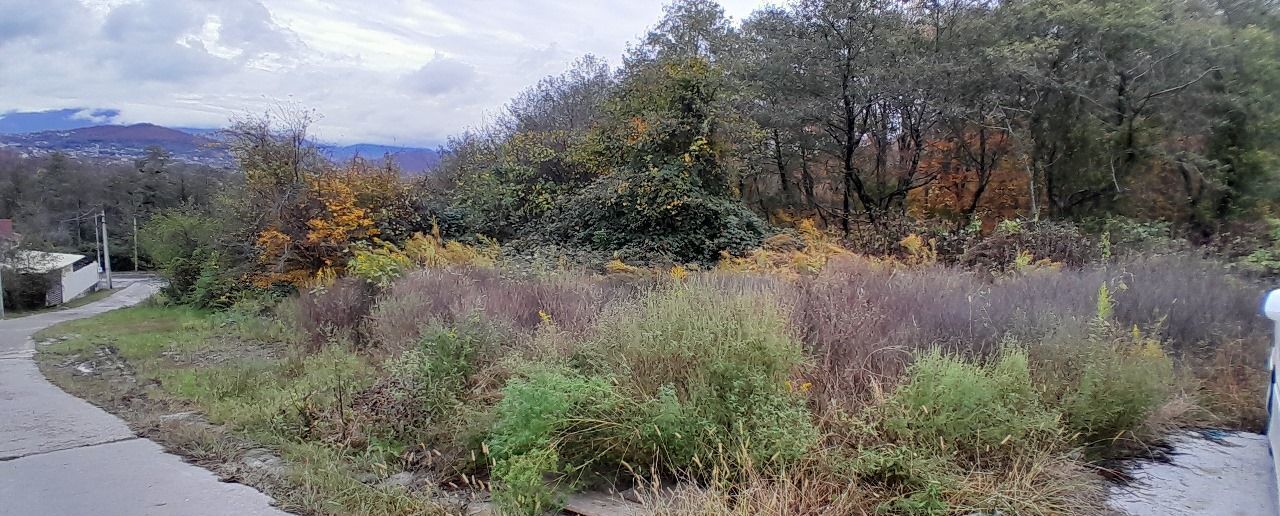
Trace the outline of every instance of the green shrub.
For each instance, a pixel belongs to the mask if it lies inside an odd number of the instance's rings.
[[[771,303],[697,287],[654,292],[633,306],[609,314],[568,365],[538,365],[507,382],[495,410],[495,421],[486,443],[496,471],[511,472],[543,462],[544,457],[530,458],[526,455],[554,449],[557,464],[542,473],[616,472],[624,468],[639,474],[713,474],[733,475],[753,468],[779,466],[795,462],[811,450],[819,439],[801,393],[790,390],[788,378],[803,366],[801,350],[788,334],[782,314]]]
[[[555,487],[546,483],[544,475],[579,471],[599,461],[606,455],[610,443],[616,443],[618,436],[610,422],[619,420],[617,407],[622,403],[612,382],[602,377],[589,377],[556,368],[542,368],[534,371],[526,377],[511,380],[503,389],[503,397],[495,409],[497,417],[487,442],[487,449],[492,460],[496,502],[507,511],[520,514],[540,514],[558,504]]]
[[[861,449],[845,463],[840,464],[851,475],[863,482],[903,492],[910,493],[925,489],[931,485],[952,485],[955,481],[951,473],[954,466],[943,457],[929,450],[916,447],[885,444]]]
[[[818,435],[811,423],[811,415],[798,396],[776,391],[745,379],[736,392],[727,392],[719,399],[704,399],[699,402],[681,400],[674,389],[663,385],[656,398],[644,399],[633,410],[635,415],[620,423],[627,431],[622,435],[632,451],[626,462],[661,472],[675,472],[698,475],[706,473],[713,466],[728,468],[725,475],[760,467],[770,468],[796,462],[816,444]]]
[[[555,486],[546,482],[544,474],[549,471],[555,471],[559,460],[558,455],[554,449],[542,448],[511,457],[496,464],[493,473],[494,484],[493,497],[494,501],[504,514],[540,515],[559,508],[562,502]]]
[[[1119,216],[1109,216],[1104,218],[1085,220],[1083,224],[1085,229],[1098,236],[1100,251],[1104,259],[1115,256],[1185,252],[1191,246],[1187,241],[1177,237],[1171,221],[1146,221]]]
[[[853,449],[839,449],[825,457],[832,475],[841,479],[856,479],[858,487],[879,491],[883,496],[875,507],[875,512],[881,514],[923,515],[950,514],[954,509],[948,502],[948,496],[963,491],[963,469],[947,457],[928,447],[879,443]]]
[[[385,365],[385,373],[377,383],[361,394],[357,406],[368,420],[374,434],[406,442],[418,443],[456,431],[452,426],[466,399],[471,386],[473,376],[481,367],[481,360],[489,358],[496,353],[495,346],[506,336],[500,329],[473,317],[452,328],[434,323],[423,328],[418,346],[388,360]]]
[[[1239,260],[1239,265],[1245,270],[1270,275],[1280,274],[1280,219],[1272,216],[1264,216],[1261,223],[1243,224],[1239,234],[1230,235],[1231,238],[1222,238],[1227,235],[1218,237],[1224,241],[1217,245],[1222,248],[1219,253]]]
[[[1057,427],[1057,416],[1045,408],[1032,381],[1026,352],[1010,346],[1003,349],[998,357],[988,363],[975,363],[934,350],[921,355],[907,372],[907,382],[895,390],[887,405],[888,413],[883,425],[899,441],[961,453],[966,456],[991,455],[993,451],[1015,452],[1014,447],[1032,447],[1054,434]]]
[[[380,287],[386,287],[414,266],[413,261],[396,247],[388,243],[384,243],[380,246],[371,248],[367,246],[354,248],[352,257],[347,264],[346,272],[352,276],[364,279]]]
[[[1098,291],[1095,303],[1095,314],[1085,335],[1052,335],[1029,348],[1036,359],[1034,375],[1046,404],[1058,408],[1062,413],[1063,426],[1078,445],[1100,445],[1138,432],[1148,416],[1169,398],[1175,381],[1173,361],[1165,352],[1159,339],[1143,333],[1135,326],[1128,331],[1121,330],[1113,320],[1118,306],[1111,291],[1104,283]]]
[[[408,352],[397,361],[397,365],[390,368],[392,372],[413,378],[416,385],[433,390],[446,391],[461,396],[471,377],[479,368],[479,360],[488,358],[504,335],[502,331],[476,317],[472,317],[452,328],[434,324],[424,328],[417,348]]]
[[[212,308],[224,308],[234,304],[236,297],[243,291],[241,283],[237,280],[233,271],[228,270],[222,253],[217,251],[211,251],[199,259],[198,272],[189,293],[183,298],[183,302],[201,307]]]
[[[603,319],[593,340],[585,346],[592,362],[617,378],[625,395],[641,400],[648,424],[642,429],[639,447],[664,456],[670,468],[687,469],[711,459],[751,460],[757,464],[784,463],[801,457],[818,438],[800,392],[791,392],[789,378],[805,365],[800,346],[790,335],[785,317],[777,306],[753,296],[731,294],[696,285],[657,292],[640,300],[637,307],[628,307]],[[707,452],[728,450],[731,457],[710,457]]]
[[[1078,381],[1062,400],[1065,424],[1070,431],[1078,435],[1083,444],[1095,444],[1134,433],[1152,412],[1168,399],[1174,379],[1173,363],[1161,348],[1159,341],[1143,335],[1135,329],[1132,333],[1090,343],[1085,346],[1086,355],[1081,362]]]
[[[639,300],[636,305],[623,305],[609,314],[599,323],[595,337],[585,346],[597,365],[619,374],[627,387],[645,396],[654,397],[661,386],[671,385],[682,399],[698,403],[703,398],[717,399],[725,394],[757,387],[741,385],[744,381],[769,385],[759,387],[774,391],[785,391],[788,379],[804,366],[804,357],[799,344],[790,335],[784,314],[776,305],[757,296],[726,293],[707,286],[691,285],[655,292]]]
[[[226,307],[233,303],[235,295],[240,286],[224,255],[218,249],[219,222],[214,219],[188,208],[174,208],[157,215],[147,222],[139,233],[141,247],[168,283],[167,292],[174,301],[204,307]]]
[[[469,378],[476,370],[475,362],[478,354],[486,352],[491,345],[490,330],[477,320],[473,319],[455,328],[429,327],[424,331],[418,348],[409,352],[400,362],[399,372],[411,376],[420,387],[438,391],[446,391],[455,395],[461,395]],[[392,367],[393,374],[398,370]]]
[[[952,513],[952,507],[945,501],[942,486],[936,483],[930,483],[920,490],[901,497],[890,500],[877,506],[877,512],[891,514],[902,514],[916,516],[939,516]]]
[[[516,456],[553,446],[572,455],[566,459],[589,459],[593,449],[589,434],[573,432],[574,426],[586,423],[620,401],[613,383],[604,377],[582,375],[565,370],[548,368],[535,371],[524,378],[513,379],[503,388],[503,397],[496,407],[497,419],[488,442],[489,452],[494,460],[501,462]]]
[[[621,171],[595,181],[576,195],[566,197],[554,215],[546,218],[546,240],[580,245],[596,251],[615,254],[630,263],[713,263],[720,258],[722,252],[739,255],[758,247],[769,230],[767,223],[748,208],[736,200],[712,195],[696,187],[691,177],[683,168],[673,165],[639,172]]]
[[[608,114],[589,139],[586,151],[605,174],[569,195],[558,196],[556,206],[541,218],[552,241],[582,245],[597,251],[615,252],[627,263],[665,262],[713,264],[724,250],[737,255],[758,246],[769,226],[732,194],[733,149],[725,137],[735,116],[726,108],[723,86],[724,70],[701,58],[671,58],[659,66],[641,67],[636,75],[622,82],[603,108]]]

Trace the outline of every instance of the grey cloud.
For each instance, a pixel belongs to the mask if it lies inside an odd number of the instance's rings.
[[[474,66],[455,59],[437,56],[416,70],[408,74],[403,78],[412,91],[434,96],[439,96],[460,91],[478,80],[479,76]]]
[[[219,31],[219,43],[238,48],[250,53],[275,52],[284,52],[300,50],[303,45],[292,31],[279,25],[265,5],[256,0],[241,0],[235,1],[218,2],[218,14],[221,24]]]
[[[210,54],[200,41],[188,41],[185,45],[176,43],[151,46],[141,45],[119,47],[104,60],[112,64],[122,80],[172,82],[181,82],[198,79],[212,75],[219,75],[231,72],[236,68],[233,63]]]
[[[541,75],[554,75],[563,71],[565,62],[572,60],[579,56],[563,49],[557,43],[553,42],[544,46],[527,48],[513,56],[513,66],[524,71]]]
[[[546,75],[562,72],[576,57],[590,53],[615,62],[626,46],[659,18],[664,0],[632,0],[625,2],[584,2],[572,0],[405,0],[373,2],[366,0],[0,0],[0,111],[119,107],[116,123],[151,122],[173,125],[216,125],[232,114],[265,110],[280,99],[291,99],[324,115],[316,130],[323,136],[346,142],[438,143],[445,136],[486,121],[513,96]],[[754,4],[763,0],[721,0],[726,4]]]
[[[190,4],[161,0],[146,0],[142,2],[123,4],[115,7],[109,12],[103,25],[102,32],[109,40],[124,43],[149,43],[170,44],[193,31],[199,29],[203,22],[203,16]]]
[[[40,39],[62,34],[79,19],[83,18],[88,9],[74,0],[6,0],[0,3],[0,45],[20,39]]]
[[[180,2],[169,0],[145,0],[141,2],[116,6],[108,14],[102,26],[102,32],[108,44],[100,48],[103,60],[113,64],[124,79],[179,82],[233,72],[250,60],[267,53],[288,53],[300,44],[292,33],[276,24],[265,6],[255,0],[204,2]],[[215,16],[219,23],[216,44],[236,52],[233,56],[215,55],[201,39],[205,24]]]

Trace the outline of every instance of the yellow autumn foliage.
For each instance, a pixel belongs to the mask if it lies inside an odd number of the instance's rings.
[[[1056,271],[1061,269],[1063,263],[1054,261],[1049,259],[1036,259],[1034,255],[1025,250],[1021,250],[1016,256],[1009,272],[1015,274],[1024,274],[1041,271]]]
[[[605,264],[605,269],[608,273],[615,274],[638,274],[644,271],[641,268],[627,264],[618,258],[614,258]]]
[[[415,263],[430,268],[441,268],[451,266],[465,266],[491,268],[496,266],[501,250],[497,242],[480,236],[480,245],[469,245],[456,241],[442,239],[438,225],[434,224],[430,235],[415,233],[404,245],[404,254]]]
[[[926,266],[931,265],[937,262],[938,256],[935,239],[926,240],[915,233],[911,233],[898,243],[907,251],[908,255],[903,262],[910,266]]]
[[[822,270],[831,259],[839,257],[850,257],[855,254],[840,245],[837,239],[818,228],[812,219],[806,218],[798,221],[795,226],[796,235],[781,233],[767,238],[761,247],[742,257],[724,254],[717,265],[717,270],[732,272],[772,273],[787,275],[815,274]]]
[[[689,275],[689,271],[682,265],[675,265],[670,269],[670,274],[671,278],[677,282],[683,282],[688,275]]]
[[[377,236],[380,232],[375,226],[369,210],[358,205],[355,191],[345,176],[335,174],[310,176],[308,180],[310,193],[323,204],[324,210],[320,215],[307,221],[307,242],[313,245],[339,247],[345,248],[349,241]]]
[[[371,210],[359,197],[373,180],[357,171],[341,171],[321,174],[309,174],[303,177],[304,193],[297,202],[285,208],[279,220],[268,224],[256,237],[259,268],[250,278],[255,285],[263,287],[278,283],[286,283],[305,289],[318,281],[324,281],[320,271],[330,268],[336,276],[342,272],[350,258],[353,245],[369,242],[380,233]]]

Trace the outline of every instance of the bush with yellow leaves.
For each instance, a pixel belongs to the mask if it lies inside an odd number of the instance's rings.
[[[640,274],[644,271],[642,268],[625,263],[619,258],[616,257],[606,263],[604,267],[606,272],[612,274],[628,274],[633,275]]]
[[[724,254],[717,266],[717,270],[733,272],[758,272],[790,275],[805,274],[817,274],[832,258],[853,256],[853,253],[839,245],[836,238],[817,228],[812,219],[802,219],[796,224],[795,235],[781,232],[766,239],[759,248],[741,257]]]
[[[1038,259],[1030,252],[1023,250],[1017,254],[1011,266],[1011,272],[1016,273],[1028,273],[1040,271],[1057,271],[1064,265],[1060,262],[1056,262],[1046,258],[1042,259]]]
[[[496,266],[501,250],[497,242],[482,236],[478,237],[479,245],[469,245],[453,240],[446,241],[441,236],[439,226],[433,223],[431,235],[416,233],[404,244],[404,254],[412,261],[428,268],[441,268],[451,266],[466,266],[488,268]]]
[[[911,233],[898,243],[907,251],[907,255],[904,261],[907,265],[914,266],[927,266],[935,264],[938,258],[936,238],[927,240],[915,233]]]

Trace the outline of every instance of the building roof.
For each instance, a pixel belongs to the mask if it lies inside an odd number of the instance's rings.
[[[75,254],[46,252],[26,250],[20,250],[16,252],[14,267],[25,273],[43,273],[53,271],[71,265],[84,258],[86,256]]]

